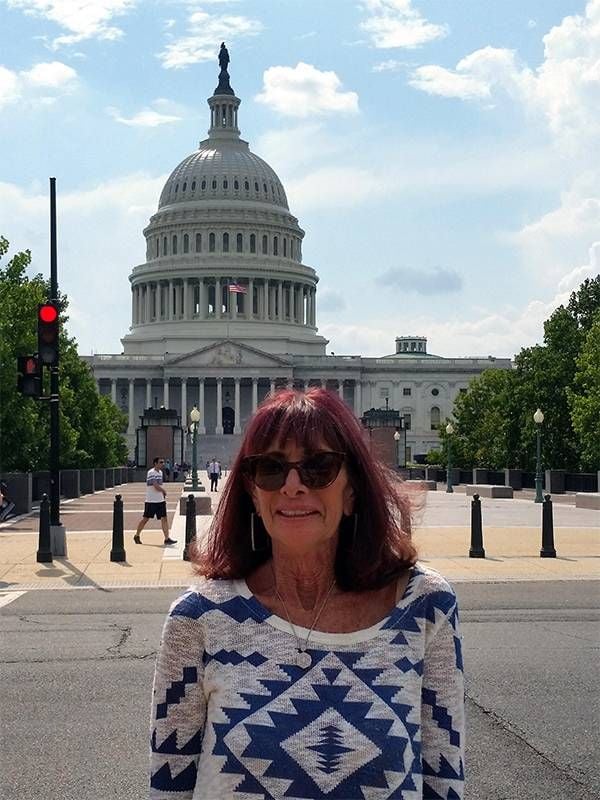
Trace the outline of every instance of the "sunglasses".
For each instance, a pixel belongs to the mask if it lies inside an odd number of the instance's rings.
[[[260,489],[264,491],[278,491],[283,487],[291,469],[296,469],[303,485],[310,489],[322,489],[332,484],[338,476],[345,459],[345,453],[333,451],[318,451],[297,462],[292,462],[273,455],[258,455],[246,457],[242,461],[242,470],[253,482]]]

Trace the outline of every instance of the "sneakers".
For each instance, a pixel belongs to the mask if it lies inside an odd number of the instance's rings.
[[[134,537],[133,539],[136,544],[142,544],[141,539],[139,535],[134,535]]]
[[[172,538],[168,538],[164,540],[164,545],[172,545],[177,543],[177,540],[171,539]]]

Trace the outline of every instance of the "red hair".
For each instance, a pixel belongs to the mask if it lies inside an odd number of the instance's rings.
[[[345,465],[355,496],[354,511],[357,515],[355,535],[353,517],[342,517],[335,567],[337,585],[343,590],[358,591],[381,588],[401,575],[417,561],[416,549],[410,537],[411,501],[397,476],[369,452],[358,420],[337,394],[317,388],[306,391],[284,390],[266,398],[248,424],[240,450],[233,464],[205,544],[192,547],[192,558],[197,574],[218,579],[244,578],[271,557],[270,539],[259,518],[255,516],[255,539],[259,547],[255,552],[251,547],[250,518],[255,509],[241,466],[242,458],[272,450],[277,444],[291,441],[308,452],[320,449],[324,443],[332,449],[346,453]]]

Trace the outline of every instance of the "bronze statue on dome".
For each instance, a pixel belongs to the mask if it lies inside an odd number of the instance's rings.
[[[224,42],[222,42],[220,48],[218,59],[221,70],[222,71],[226,72],[229,64],[230,60],[229,54],[226,46]]]
[[[218,85],[214,92],[214,95],[234,95],[234,91],[230,85],[230,77],[227,70],[230,60],[229,54],[226,45],[222,41],[218,57],[220,69]]]

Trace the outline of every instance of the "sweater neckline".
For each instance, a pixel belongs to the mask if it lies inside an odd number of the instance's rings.
[[[412,601],[415,580],[422,572],[415,566],[410,569],[410,576],[403,593],[390,613],[380,621],[367,628],[345,633],[339,633],[323,631],[317,629],[313,630],[310,636],[310,642],[324,644],[353,644],[370,640],[376,637],[383,628],[392,627],[397,616],[402,613],[408,603]],[[241,578],[233,581],[237,593],[253,607],[258,612],[257,617],[278,630],[293,636],[289,621],[273,613],[262,604],[251,591],[245,579]],[[309,629],[298,625],[293,625],[300,639],[305,639],[309,633]]]

